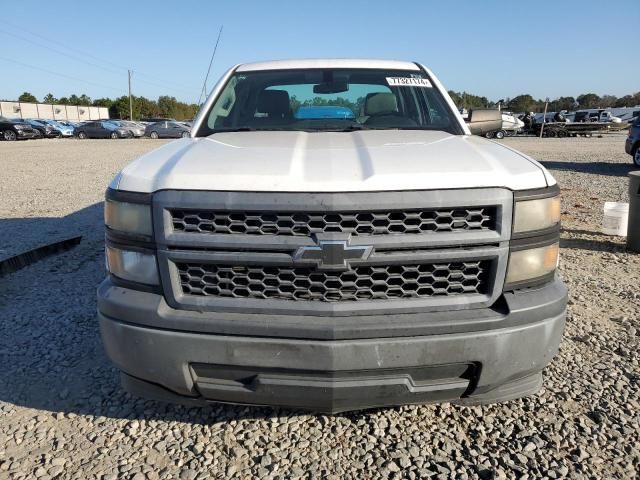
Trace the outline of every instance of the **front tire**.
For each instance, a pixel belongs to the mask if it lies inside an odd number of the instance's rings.
[[[640,145],[639,145],[637,146],[636,146],[634,151],[633,154],[633,158],[634,164],[638,167],[640,167]]]
[[[15,132],[11,130],[5,130],[3,133],[3,139],[6,141],[13,141],[17,140],[17,136]]]
[[[505,136],[505,132],[504,130],[500,130],[495,133],[495,138],[498,139],[503,139]]]
[[[485,138],[489,139],[493,138],[495,133],[493,132],[487,132],[484,134]]]
[[[158,139],[159,137],[158,133],[154,131],[153,130],[150,134],[150,138],[154,139]]]
[[[118,139],[119,137],[117,133],[115,132],[111,132],[110,137],[112,139]]]
[[[183,132],[181,135],[182,138],[188,138],[190,136],[189,132]]]
[[[82,131],[77,134],[78,138],[83,140],[88,138],[86,132]]]

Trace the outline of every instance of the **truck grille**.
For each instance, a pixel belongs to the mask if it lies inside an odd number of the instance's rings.
[[[326,272],[308,268],[219,265],[196,263],[176,263],[180,284],[184,294],[198,296],[318,301],[325,302],[419,298],[488,293],[490,261],[465,261],[459,262],[377,266],[359,266],[345,272]]]
[[[493,207],[475,207],[469,208],[425,209],[364,212],[334,212],[330,213],[263,212],[170,209],[171,220],[174,231],[205,234],[234,234],[307,236],[311,234],[339,232],[360,235],[409,234],[448,232],[494,230],[496,226],[497,209]]]

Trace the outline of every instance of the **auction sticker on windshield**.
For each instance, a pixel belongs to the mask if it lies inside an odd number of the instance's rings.
[[[431,88],[432,86],[431,82],[427,79],[423,78],[399,77],[386,77],[387,82],[389,86],[411,86],[427,88]]]

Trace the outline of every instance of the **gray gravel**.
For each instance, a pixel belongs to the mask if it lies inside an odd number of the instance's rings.
[[[604,200],[626,201],[626,175],[631,169],[630,157],[623,153],[623,135],[586,139],[556,139],[512,138],[505,142],[547,163],[563,187],[564,215],[561,270],[571,292],[567,329],[559,356],[546,371],[545,389],[535,397],[480,408],[443,405],[413,406],[329,416],[300,414],[288,411],[220,405],[198,410],[131,398],[120,389],[116,370],[108,363],[101,346],[95,316],[95,288],[104,276],[100,201],[109,178],[133,157],[161,143],[150,141],[62,141],[0,142],[0,248],[5,255],[45,241],[52,236],[80,231],[86,235],[80,246],[0,279],[0,478],[23,479],[75,478],[84,479],[325,478],[345,479],[382,478],[531,478],[637,478],[640,467],[640,256],[626,253],[622,239],[599,234]]]

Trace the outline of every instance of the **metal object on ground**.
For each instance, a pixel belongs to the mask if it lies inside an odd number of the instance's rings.
[[[628,250],[640,253],[640,171],[629,172],[629,216],[628,223],[627,246]]]
[[[0,277],[12,273],[51,255],[69,250],[80,243],[82,236],[77,236],[36,248],[8,258],[4,260],[0,261]]]

